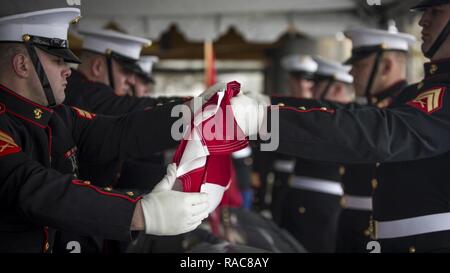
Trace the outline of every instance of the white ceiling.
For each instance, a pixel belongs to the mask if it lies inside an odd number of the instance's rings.
[[[142,0],[122,1],[100,0],[82,1],[82,9],[87,15],[112,16],[116,15],[125,16],[135,15],[136,16],[180,16],[193,15],[197,16],[214,14],[231,15],[251,13],[286,13],[327,11],[331,10],[335,11],[352,9],[355,5],[354,0]]]
[[[387,5],[392,2],[414,2],[402,0],[81,0],[82,18],[79,27],[86,28],[100,28],[113,21],[129,33],[157,40],[171,25],[175,24],[189,41],[216,40],[232,26],[247,40],[253,42],[268,43],[276,41],[279,37],[288,30],[295,30],[306,35],[313,37],[329,36],[350,26],[371,26],[374,22],[373,18],[364,15],[375,10],[376,6],[367,5],[379,1],[383,5]],[[0,15],[4,15],[41,9],[77,4],[80,0],[2,0],[2,7]]]

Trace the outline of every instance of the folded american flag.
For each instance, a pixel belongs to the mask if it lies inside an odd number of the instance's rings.
[[[209,204],[211,213],[219,204],[230,183],[231,171],[231,154],[248,146],[248,141],[244,134],[235,121],[230,105],[230,100],[240,92],[240,84],[235,81],[227,83],[226,89],[220,91],[215,95],[202,107],[202,111],[195,113],[192,123],[187,129],[183,139],[177,149],[173,158],[173,162],[177,164],[177,177],[181,182],[183,191],[188,192],[205,192],[209,194]]]

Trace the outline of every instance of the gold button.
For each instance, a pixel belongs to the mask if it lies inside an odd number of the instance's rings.
[[[367,230],[368,230],[370,238],[375,239],[377,237],[376,226],[376,220],[375,222],[371,216],[371,219],[369,221],[369,226]]]
[[[372,234],[371,233],[369,229],[365,229],[364,232],[364,236],[368,237]]]
[[[378,180],[375,178],[374,177],[371,181],[371,183],[372,189],[376,189],[378,185]]]
[[[300,214],[304,214],[306,212],[306,208],[304,207],[299,207],[299,209],[298,209]]]
[[[302,106],[298,107],[299,110],[306,110],[306,107]]]
[[[430,67],[429,73],[431,74],[435,74],[438,70],[438,66],[436,64],[432,64]]]
[[[76,24],[80,21],[81,17],[82,16],[77,16],[77,17],[73,19],[70,23],[71,24]]]
[[[342,177],[344,175],[346,170],[344,166],[340,166],[339,169],[339,173]]]
[[[277,105],[280,107],[284,107],[286,105],[283,103],[278,103]]]
[[[347,204],[345,197],[343,197],[340,199],[340,203],[341,207],[346,208]]]
[[[106,55],[111,55],[112,53],[112,49],[109,48],[105,50]]]
[[[413,246],[412,245],[409,249],[409,253],[415,253],[416,252],[416,248]]]
[[[107,191],[112,191],[112,188],[110,187],[105,187],[104,190]]]
[[[37,108],[35,110],[34,108],[34,112],[33,110],[35,117],[35,119],[41,119],[43,112],[41,109]]]
[[[28,42],[31,38],[30,35],[26,34],[25,33],[22,37],[22,39],[24,42]]]
[[[130,191],[128,191],[127,194],[128,195],[131,197],[134,196],[134,192]]]
[[[84,184],[89,185],[92,183],[89,181],[84,181]]]

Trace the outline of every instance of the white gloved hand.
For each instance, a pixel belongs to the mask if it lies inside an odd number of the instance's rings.
[[[270,106],[271,104],[271,100],[270,96],[261,93],[253,92],[244,92],[244,96],[245,95],[255,100],[260,104],[266,106]]]
[[[239,95],[231,99],[231,104],[235,119],[238,125],[247,137],[253,136],[257,135],[259,130],[263,124],[265,117],[266,110],[267,106],[258,102],[258,101],[247,96],[243,94],[239,94]]]
[[[190,103],[189,107],[190,107],[192,113],[193,113],[201,109],[201,105],[202,106],[213,97],[216,93],[221,91],[225,91],[227,87],[227,83],[217,83],[208,88],[199,95],[193,98]]]
[[[141,199],[141,203],[145,220],[145,230],[146,234],[159,235],[177,235],[191,231],[201,224],[202,220],[208,216],[208,201],[207,194],[203,193],[189,193],[174,191],[172,188],[176,180],[176,164],[169,164],[167,170],[167,174],[155,187],[152,191]]]
[[[227,89],[227,84],[225,83],[219,83],[221,82],[217,83],[208,88],[197,97],[200,97],[205,102],[212,98],[217,92],[224,91]]]

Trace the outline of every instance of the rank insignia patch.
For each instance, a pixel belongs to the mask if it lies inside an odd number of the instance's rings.
[[[75,111],[78,116],[85,119],[90,120],[92,120],[96,115],[92,113],[86,111],[78,108],[76,107],[72,107]]]
[[[430,114],[438,110],[442,107],[442,103],[444,92],[446,88],[444,87],[440,87],[438,88],[432,89],[427,91],[420,94],[414,99],[413,100],[408,102],[407,104],[420,110],[428,114]]]
[[[15,142],[12,138],[11,136],[10,136],[6,133],[0,130],[0,157],[3,156],[16,153],[21,151],[21,149]]]

